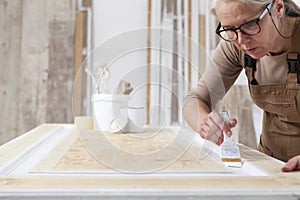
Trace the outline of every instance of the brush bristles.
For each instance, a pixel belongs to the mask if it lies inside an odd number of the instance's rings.
[[[241,158],[222,158],[222,162],[241,162]]]

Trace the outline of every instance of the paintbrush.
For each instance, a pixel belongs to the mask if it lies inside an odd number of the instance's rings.
[[[232,141],[231,137],[228,136],[224,133],[223,132],[224,137],[224,141],[221,145],[220,147],[221,149],[221,160],[224,165],[228,167],[242,167],[240,152],[239,148],[236,144],[236,143]],[[229,122],[230,120],[229,115],[227,109],[223,106],[221,111],[221,115],[225,123],[229,126]]]

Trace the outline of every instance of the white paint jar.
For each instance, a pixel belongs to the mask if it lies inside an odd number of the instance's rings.
[[[128,95],[124,95],[104,94],[94,94],[93,98],[92,99],[93,107],[94,125],[94,129],[97,130],[106,131],[110,131],[110,124],[113,119],[120,115],[120,108],[123,107],[127,107],[128,103]]]

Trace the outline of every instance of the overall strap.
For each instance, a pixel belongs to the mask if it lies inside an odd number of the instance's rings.
[[[299,53],[295,52],[289,52],[287,55],[288,72],[289,73],[299,73],[299,68],[300,58]]]
[[[244,54],[244,68],[248,67],[252,69],[252,80],[250,80],[250,84],[253,85],[258,85],[258,84],[257,80],[256,80],[254,75],[256,71],[257,67],[256,69],[256,59],[253,58],[247,54]]]
[[[297,78],[297,82],[300,83],[300,37],[300,30],[299,25],[300,21],[299,17],[296,22],[296,30],[295,35],[292,39],[292,45],[293,45],[290,51],[287,55],[288,73],[294,73]]]
[[[300,59],[299,54],[296,52],[289,52],[287,55],[288,73],[288,77],[291,77],[288,80],[288,82],[291,82],[300,83],[300,71],[299,67]]]

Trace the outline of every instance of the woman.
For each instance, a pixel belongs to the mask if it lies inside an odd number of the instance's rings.
[[[292,158],[283,166],[281,170],[284,172],[296,171],[300,171],[300,155],[299,155],[297,156],[296,156]]]
[[[185,99],[183,111],[184,117],[192,128],[199,133],[202,138],[209,140],[219,145],[223,142],[223,131],[230,137],[232,133],[230,129],[238,123],[235,119],[231,119],[228,127],[224,122],[218,112],[214,110],[216,105],[223,97],[233,84],[244,68],[247,76],[250,93],[254,102],[264,110],[262,133],[258,150],[283,161],[287,161],[300,153],[300,73],[298,69],[300,49],[300,8],[291,0],[215,0],[212,10],[220,21],[216,33],[222,38],[212,57],[212,64],[207,70],[197,85],[193,88]]]

